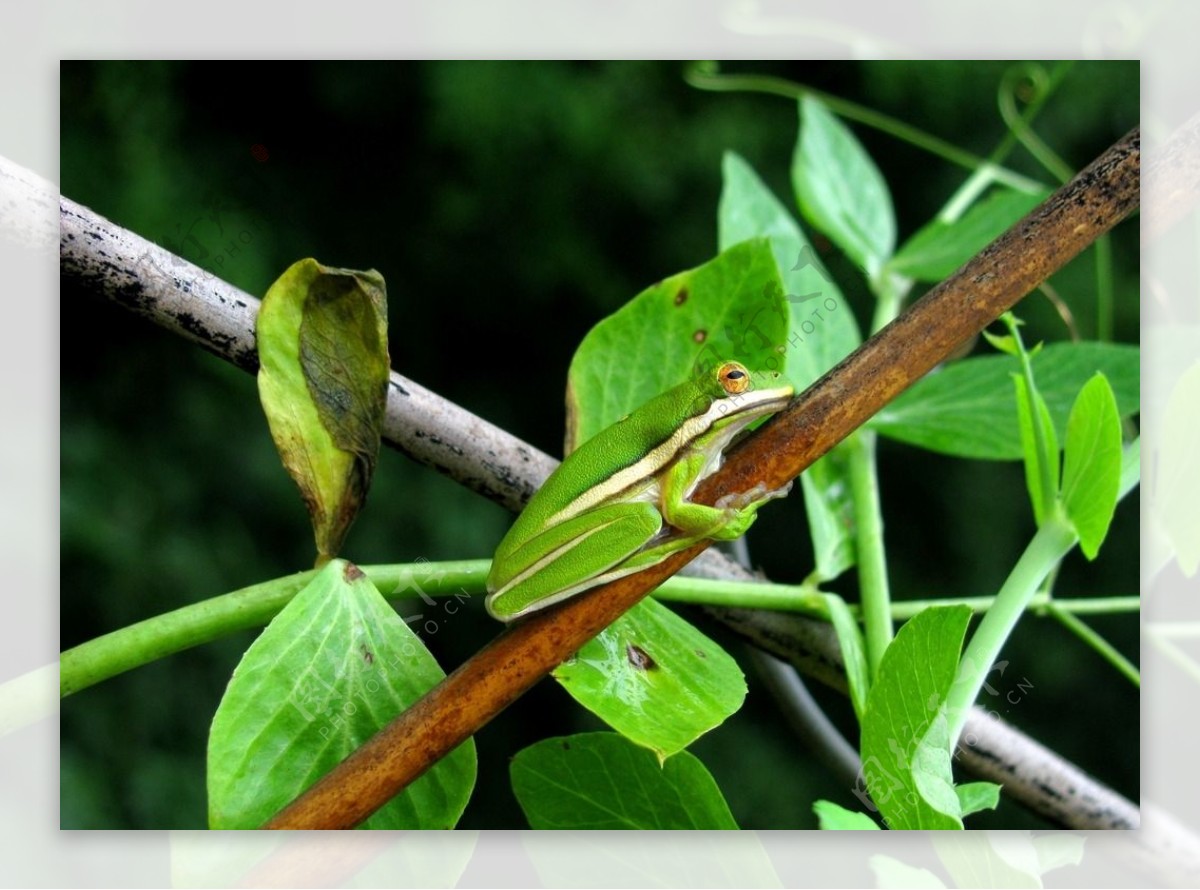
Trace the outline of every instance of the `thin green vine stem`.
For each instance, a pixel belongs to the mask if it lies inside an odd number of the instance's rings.
[[[968,717],[970,708],[977,698],[989,671],[1019,619],[1031,602],[1045,577],[1079,540],[1068,520],[1056,509],[1042,524],[1016,564],[968,643],[959,665],[954,684],[947,698],[946,704],[951,751],[956,744]]]
[[[875,678],[885,651],[895,636],[883,529],[882,506],[878,480],[875,432],[859,428],[845,442],[855,522],[856,561],[859,580],[865,647],[870,678]],[[898,316],[904,298],[913,285],[912,279],[896,274],[883,274],[870,279],[869,286],[876,300],[871,327],[872,333],[878,332]]]
[[[149,618],[93,639],[60,653],[60,695],[64,697],[101,681],[166,656],[233,633],[264,626],[316,575],[315,569],[261,583]],[[435,592],[456,592],[466,585],[481,585],[489,563],[486,559],[460,562],[361,567],[385,597],[428,596]]]
[[[1009,131],[1044,168],[1061,183],[1067,182],[1074,174],[1070,166],[1063,161],[1035,132],[1030,125],[1029,120],[1017,109],[1015,90],[1011,88],[999,90],[997,95],[999,111],[1004,122]],[[1033,70],[1045,78],[1040,65],[1032,69],[1027,66],[1018,70],[1019,75]]]
[[[60,654],[60,695],[64,697],[136,667],[235,632],[265,625],[315,575],[315,569],[265,582],[155,616],[110,632],[64,651]]]
[[[1113,338],[1114,322],[1113,265],[1113,254],[1110,234],[1106,234],[1095,241],[1095,265],[1097,316],[1097,339],[1102,342],[1111,342]]]
[[[60,696],[65,696],[155,660],[238,632],[264,626],[316,575],[312,570],[264,582],[143,620],[62,652],[59,668]],[[826,621],[830,620],[824,594],[812,584],[797,585],[691,578],[678,575],[659,587],[654,595],[659,600],[709,606],[766,609],[791,612]],[[422,598],[483,593],[490,560],[365,566],[361,567],[387,599]],[[1056,602],[1060,609],[1080,615],[1138,611],[1141,599],[1135,597],[1075,598]],[[931,605],[966,605],[976,612],[986,612],[995,601],[993,597],[969,597],[965,598],[905,601],[891,604],[892,620],[905,620]],[[1033,612],[1042,613],[1050,598],[1039,593],[1030,605]],[[851,605],[851,611],[861,617],[861,608]]]
[[[1038,62],[1033,70],[1024,65],[1011,67],[1002,77],[997,96],[998,104],[1003,102],[1000,91],[1006,91],[1012,98],[1012,107],[1015,112],[1016,100],[1015,80],[1021,77],[1028,77],[1034,82],[1035,94],[1015,116],[1023,127],[1031,127],[1033,121],[1047,102],[1056,91],[1075,64],[1074,60],[1065,60],[1057,63],[1047,76]],[[1005,135],[995,149],[987,156],[990,162],[1000,164],[1018,142],[1017,135],[1011,127],[1006,127]]]
[[[775,76],[751,74],[722,74],[710,67],[711,63],[693,63],[685,69],[684,80],[695,88],[713,91],[735,91],[758,92],[798,100],[805,95],[816,98],[838,115],[876,129],[931,153],[949,162],[972,171],[983,170],[995,180],[1022,191],[1033,192],[1043,187],[1038,182],[1001,166],[893,117],[825,92]]]
[[[1075,597],[1064,599],[1054,599],[1047,591],[1039,590],[1030,600],[1028,611],[1037,616],[1048,614],[1050,604],[1064,612],[1076,615],[1097,614],[1121,614],[1141,611],[1141,600],[1140,596],[1118,596],[1089,598]],[[894,620],[907,620],[930,606],[965,605],[978,614],[989,612],[997,597],[963,597],[913,600],[894,602],[892,606],[892,616]]]
[[[1045,607],[1045,611],[1074,633],[1095,650],[1136,686],[1140,688],[1140,671],[1101,635],[1073,614],[1059,607],[1052,599]]]
[[[760,609],[797,613],[828,622],[830,617],[824,594],[814,587],[807,585],[787,585],[757,582],[716,580],[675,576],[656,589],[652,595],[659,601],[713,607]]]
[[[974,201],[980,193],[996,180],[991,174],[1005,159],[1018,142],[1016,135],[1011,128],[1006,127],[1004,136],[988,156],[989,167],[979,169],[972,173],[947,201],[937,215],[938,219],[950,223],[956,221]],[[1060,62],[1049,75],[1039,79],[1035,78],[1037,90],[1033,98],[1019,112],[1019,119],[1026,127],[1030,126],[1071,68],[1074,62]],[[998,89],[998,102],[1000,91],[1014,92],[1014,81],[1025,69],[1010,69],[1004,76]]]
[[[894,635],[883,533],[882,513],[876,468],[874,434],[865,430],[859,430],[846,440],[851,492],[856,523],[856,547],[862,617],[868,665],[873,679],[884,654]]]
[[[798,613],[822,620],[829,620],[828,610],[824,603],[824,594],[814,586],[695,578],[676,576],[659,587],[653,594],[657,600],[715,607],[766,609]],[[1038,616],[1045,616],[1051,603],[1065,612],[1077,615],[1124,614],[1141,611],[1141,600],[1139,596],[1079,597],[1053,599],[1049,593],[1040,590],[1031,598],[1028,610]],[[895,622],[904,621],[933,606],[966,606],[978,614],[986,613],[996,602],[995,596],[946,597],[897,601],[891,602],[890,617]],[[857,619],[862,617],[862,607],[851,603],[848,608]]]

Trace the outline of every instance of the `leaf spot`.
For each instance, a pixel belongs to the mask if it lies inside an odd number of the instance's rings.
[[[651,670],[657,667],[656,663],[643,649],[638,646],[630,643],[626,648],[626,653],[630,664],[635,668],[641,670]]]

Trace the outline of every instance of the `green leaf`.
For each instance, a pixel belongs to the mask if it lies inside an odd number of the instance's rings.
[[[853,134],[818,100],[805,96],[800,101],[800,133],[792,164],[792,179],[798,203],[804,218],[841,248],[853,262],[864,269],[869,279],[875,279],[895,248],[895,220],[889,191],[879,170]]]
[[[1039,353],[1044,345],[1041,341],[1027,351],[1018,338],[1017,330],[1025,323],[1009,310],[1001,315],[999,320],[1007,327],[1010,333],[1005,335],[994,334],[986,330],[981,331],[982,337],[998,351],[1008,355],[1018,356],[1024,351],[1031,358]]]
[[[966,359],[935,370],[888,405],[869,422],[869,426],[885,436],[937,452],[974,459],[1015,460],[1023,458],[1017,414],[1010,382],[1011,375],[1021,371],[1017,358],[991,355]],[[1050,344],[1030,359],[1039,387],[1059,436],[1065,432],[1067,416],[1078,391],[1098,371],[1107,377],[1115,392],[1121,418],[1138,412],[1140,392],[1139,350],[1136,346],[1090,342]]]
[[[985,330],[981,332],[984,339],[998,351],[1013,356],[1019,355],[1021,349],[1015,336],[1011,335],[997,335]]]
[[[921,737],[912,754],[911,773],[916,789],[922,800],[936,812],[958,818],[961,826],[961,807],[952,777],[952,755],[948,723],[944,716],[938,716],[931,721],[925,734]]]
[[[922,281],[939,281],[950,275],[1038,205],[1051,193],[1049,189],[1030,194],[1001,186],[970,208],[959,220],[952,222],[935,219],[920,229],[901,247],[887,264],[890,271]]]
[[[546,739],[520,751],[511,762],[510,771],[514,793],[533,829],[734,829],[738,828],[712,776],[695,756],[682,751],[660,764],[653,754],[612,733],[601,732]]]
[[[820,581],[833,580],[855,564],[856,558],[853,517],[852,490],[848,480],[848,459],[845,449],[838,445],[810,467],[800,477],[813,547],[816,579]]]
[[[944,704],[954,682],[961,645],[972,612],[965,606],[926,608],[902,626],[884,654],[868,697],[862,736],[863,771],[870,795],[890,829],[962,829],[961,808],[953,786],[949,733]]]
[[[786,344],[787,375],[796,391],[800,393],[862,342],[857,324],[837,285],[823,267],[798,224],[747,163],[735,153],[727,152],[723,161],[723,187],[718,214],[719,246],[722,251],[750,238],[768,237],[785,288],[789,322]],[[800,476],[818,576],[823,580],[834,579],[854,563],[854,543],[849,524],[850,492],[843,450],[836,448]]]
[[[385,285],[379,273],[326,268],[310,258],[294,263],[268,290],[259,313],[256,332],[260,365],[258,381],[261,402],[283,464],[300,489],[311,518],[320,564],[338,553],[349,528],[366,498],[379,449],[389,370],[387,346]]]
[[[592,328],[578,347],[569,370],[567,400],[568,407],[567,452],[659,394],[683,381],[698,368],[714,367],[727,359],[737,359],[753,371],[782,372],[788,320],[782,285],[768,239],[760,238],[736,245],[700,267],[674,275],[650,287]]]
[[[1122,499],[1135,487],[1139,485],[1141,472],[1140,451],[1140,436],[1122,448],[1122,459],[1118,499]]]
[[[1001,786],[995,783],[983,781],[960,784],[955,787],[963,817],[985,810],[993,810],[998,806]]]
[[[1025,378],[1019,374],[1013,376],[1020,434],[1025,467],[1025,477],[1036,521],[1039,526],[1052,507],[1058,495],[1059,475],[1059,445],[1049,410],[1039,391],[1035,390],[1031,399]],[[1034,402],[1040,420],[1045,452],[1038,448],[1034,427]],[[1043,483],[1044,478],[1049,478],[1050,489],[1045,491]]]
[[[824,599],[828,609],[831,621],[836,633],[848,680],[851,700],[857,717],[861,723],[865,711],[870,685],[869,672],[863,637],[857,621],[842,598],[835,594],[824,594]]]
[[[630,740],[656,752],[661,759],[677,753],[740,709],[746,693],[745,678],[733,657],[689,623],[658,602],[646,598],[555,670],[553,675],[572,697]]]
[[[1114,394],[1106,378],[1098,373],[1081,390],[1069,417],[1065,442],[1062,493],[1064,507],[1080,539],[1080,547],[1088,559],[1094,559],[1106,535],[1114,513],[1120,483],[1122,456],[1120,419]]]
[[[861,336],[852,313],[836,283],[825,269],[796,221],[745,160],[728,151],[723,160],[723,186],[718,212],[719,247],[722,252],[746,240],[768,237],[786,294],[785,299],[791,311],[789,335],[786,345],[787,375],[798,391],[802,391],[860,344]]]
[[[255,828],[315,782],[445,676],[423,644],[354,565],[334,559],[287,605],[245,653],[230,681],[211,725],[208,749],[209,820],[211,829]],[[388,829],[452,828],[463,812],[475,780],[476,761],[473,741],[468,740],[367,820],[364,827]]]
[[[868,815],[858,812],[852,811],[830,801],[824,800],[819,800],[813,803],[813,809],[818,818],[820,830],[880,830],[878,825]]]

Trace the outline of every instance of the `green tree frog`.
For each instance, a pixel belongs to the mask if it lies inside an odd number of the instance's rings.
[[[754,389],[750,372],[738,362],[727,361],[654,398],[582,444],[564,460],[532,498],[496,550],[487,581],[486,608],[495,619],[508,622],[607,582],[642,570],[702,539],[731,540],[741,536],[754,521],[757,509],[768,500],[785,495],[791,486],[768,492],[761,483],[749,491],[721,498],[714,507],[688,501],[699,483],[718,469],[725,451],[737,435],[755,421],[779,411],[794,394],[790,385]]]

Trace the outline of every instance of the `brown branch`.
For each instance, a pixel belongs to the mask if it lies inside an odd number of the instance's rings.
[[[994,243],[831,370],[733,454],[723,468],[696,492],[696,500],[711,504],[724,493],[743,491],[761,482],[771,489],[791,480],[919,378],[1138,206],[1140,139],[1135,129]],[[358,824],[494,717],[553,668],[708,546],[702,542],[643,572],[605,585],[509,628],[267,823],[268,828],[347,828]]]

